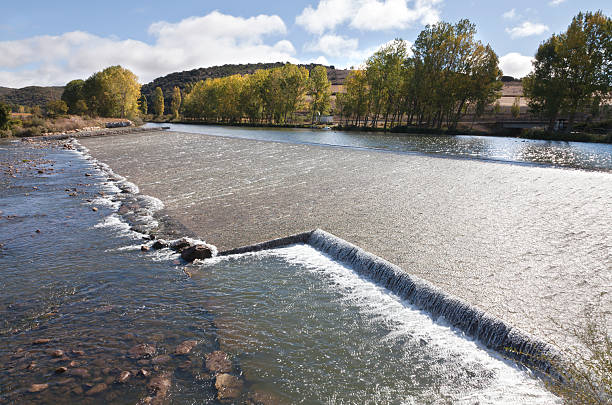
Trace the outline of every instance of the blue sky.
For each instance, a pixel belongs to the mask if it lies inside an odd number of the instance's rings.
[[[62,85],[73,78],[85,78],[109,65],[120,64],[134,71],[143,83],[170,72],[229,63],[268,62],[272,61],[317,62],[343,67],[358,66],[382,44],[399,37],[412,43],[426,24],[440,21],[454,22],[466,17],[477,25],[479,39],[490,44],[499,56],[504,73],[521,77],[530,70],[530,62],[539,44],[553,33],[563,31],[577,12],[601,10],[610,16],[612,1],[541,0],[504,2],[476,0],[471,1],[431,0],[319,0],[284,2],[272,1],[192,1],[150,1],[144,2],[116,1],[93,2],[73,1],[13,1],[0,16],[0,86],[21,87],[28,85]]]

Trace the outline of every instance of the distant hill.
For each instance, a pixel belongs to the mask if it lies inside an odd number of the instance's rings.
[[[10,104],[30,106],[38,105],[41,106],[45,105],[50,101],[60,99],[64,89],[64,86],[54,86],[48,87],[32,86],[17,89],[4,87],[0,87],[0,102]]]
[[[229,64],[180,72],[171,73],[165,76],[157,78],[151,82],[142,86],[141,93],[147,97],[148,104],[151,105],[153,92],[158,85],[163,90],[165,101],[165,105],[170,105],[173,89],[176,85],[183,91],[187,84],[196,82],[210,78],[217,78],[229,76],[236,74],[251,74],[260,69],[267,69],[284,66],[284,62],[276,62],[274,63],[240,64]],[[345,70],[337,69],[333,66],[326,66],[328,78],[333,85],[342,85],[351,70]],[[306,65],[298,65],[306,67],[309,71],[319,64],[308,64]]]

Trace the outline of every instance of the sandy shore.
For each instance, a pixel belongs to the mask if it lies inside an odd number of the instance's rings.
[[[408,271],[529,332],[561,344],[569,335],[563,329],[582,324],[582,312],[588,304],[599,301],[604,310],[611,311],[612,259],[611,255],[612,185],[611,174],[398,154],[353,149],[277,143],[169,132],[145,132],[108,138],[94,137],[79,140],[93,155],[139,186],[142,193],[162,199],[166,207],[163,213],[222,250],[314,229],[321,228],[384,258]]]

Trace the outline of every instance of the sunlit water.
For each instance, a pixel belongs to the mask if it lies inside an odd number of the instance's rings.
[[[77,152],[2,143],[0,147],[0,212],[0,361],[0,403],[133,403],[151,394],[146,386],[149,379],[138,375],[138,370],[147,369],[154,376],[170,372],[172,385],[168,399],[172,403],[215,403],[214,377],[203,366],[205,354],[221,348],[233,358],[233,373],[245,381],[244,399],[254,392],[269,393],[275,403],[550,403],[554,400],[536,379],[402,302],[396,297],[307,246],[298,245],[263,253],[236,256],[188,266],[168,250],[141,252],[142,235],[131,231],[116,213],[118,202],[128,197]],[[155,364],[126,356],[129,349],[140,342],[155,345],[157,355],[168,354],[169,358]],[[200,342],[188,356],[173,355],[174,346],[190,338]],[[124,384],[115,383],[120,372],[128,370],[135,374]],[[27,391],[32,384],[48,383],[50,387],[36,394]],[[87,395],[88,389],[105,383],[101,393]],[[33,340],[51,338],[48,344],[32,345]],[[65,356],[54,357],[51,350],[62,349]],[[58,375],[55,370],[63,365],[69,370]],[[74,375],[73,369],[86,369],[86,374]]]
[[[348,147],[377,149],[395,152],[414,153],[460,158],[466,158],[524,164],[531,164],[602,171],[612,171],[612,144],[531,140],[503,137],[460,135],[455,136],[437,135],[418,135],[326,130],[257,128],[206,125],[146,123],[147,127],[169,126],[173,131],[200,133],[211,135],[296,143],[335,145]]]

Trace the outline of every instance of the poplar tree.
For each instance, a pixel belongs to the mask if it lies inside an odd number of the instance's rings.
[[[311,70],[308,83],[308,93],[311,98],[311,109],[312,113],[311,122],[314,123],[316,113],[325,114],[329,111],[331,105],[330,101],[331,93],[331,85],[327,76],[327,69],[323,66],[317,66]]]
[[[173,90],[172,98],[171,103],[171,110],[175,119],[179,119],[179,110],[181,106],[182,101],[181,94],[179,87],[175,86]]]
[[[162,117],[164,113],[164,97],[162,89],[158,86],[155,90],[153,97],[153,103],[154,111],[158,117]]]

